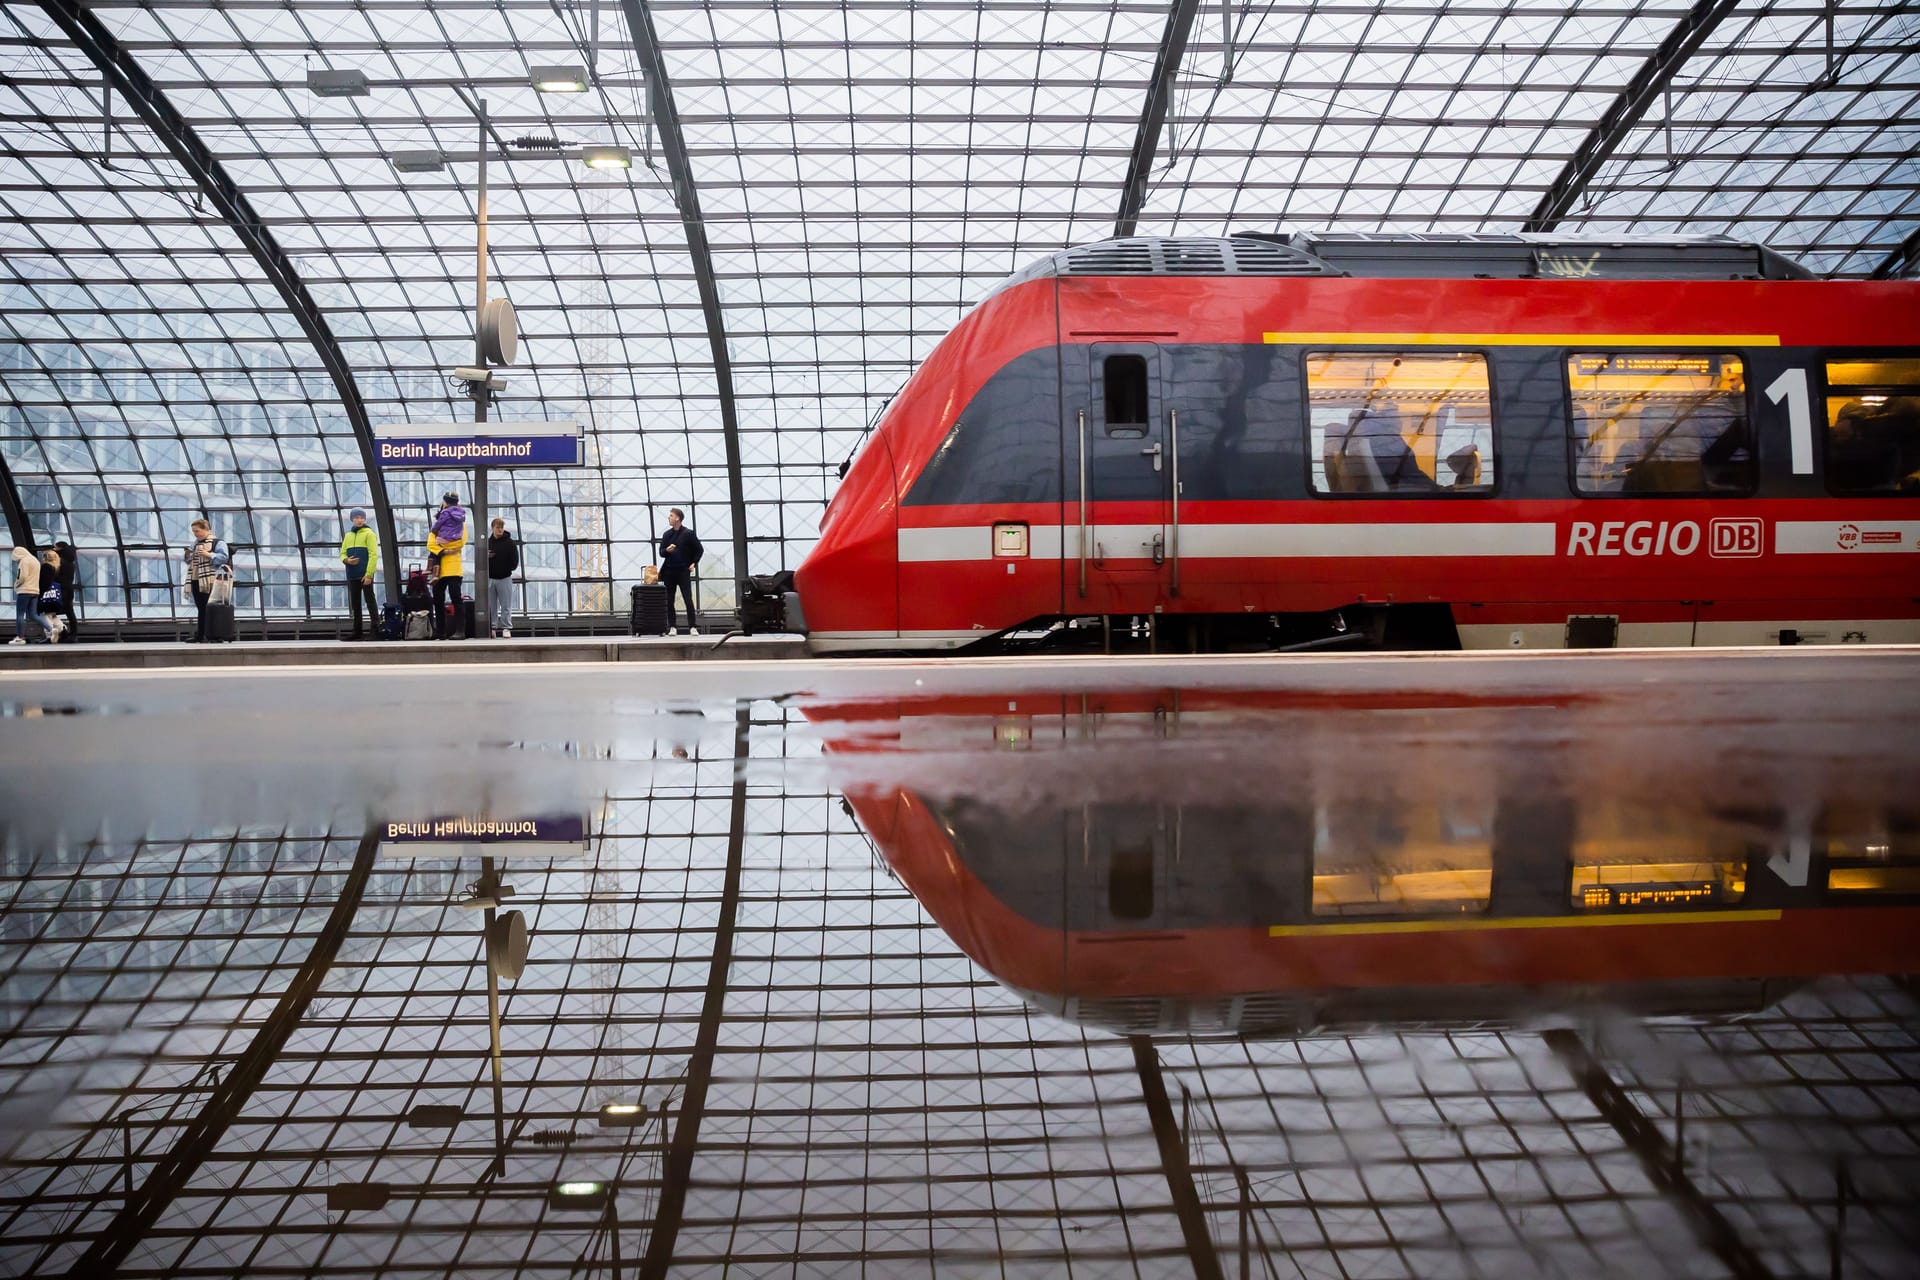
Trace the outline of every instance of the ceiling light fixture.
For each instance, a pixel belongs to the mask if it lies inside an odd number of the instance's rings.
[[[590,87],[586,69],[577,65],[561,65],[557,66],[536,66],[530,68],[530,77],[533,88],[538,92],[562,94],[583,93]]]

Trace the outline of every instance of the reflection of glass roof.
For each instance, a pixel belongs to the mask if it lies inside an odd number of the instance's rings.
[[[476,861],[377,853],[354,832],[245,826],[172,839],[0,842],[0,1118],[0,1274],[92,1274],[122,1251],[120,1274],[613,1274],[666,1274],[710,1275],[1310,1275],[1814,1273],[1827,1264],[1837,1168],[1847,1169],[1846,1274],[1901,1275],[1911,1262],[1913,996],[1887,978],[1828,982],[1733,1023],[1615,1019],[1589,1031],[1313,1032],[1275,1041],[1132,1041],[1038,1015],[967,960],[881,864],[818,772],[819,739],[796,712],[758,701],[733,750],[776,772],[738,776],[724,744],[725,707],[694,720],[692,759],[627,741],[619,758],[635,785],[604,800],[583,854],[503,863],[534,936],[526,970],[500,1001],[506,1168],[496,1175],[481,913],[458,906]],[[562,1179],[618,1184],[608,1218],[548,1208],[545,1190]],[[635,1099],[665,1110],[664,1124],[602,1128],[599,1107]],[[383,1207],[329,1211],[329,1188],[385,1183]],[[462,1108],[455,1128],[415,1127],[406,1117],[419,1105]],[[1652,1154],[1677,1136],[1684,1170],[1676,1177]],[[62,741],[63,721],[46,718],[13,729]],[[1567,1055],[1598,1066],[1604,1084],[1584,1086]],[[671,1249],[641,1264],[671,1222]]]
[[[398,149],[475,147],[471,96],[485,96],[498,136],[631,146],[636,168],[609,175],[546,154],[492,165],[492,292],[516,303],[525,343],[500,414],[582,418],[592,429],[587,469],[498,475],[493,496],[528,546],[529,608],[604,611],[639,573],[664,506],[685,506],[708,547],[708,601],[730,601],[734,528],[722,403],[734,398],[749,568],[798,564],[841,460],[918,359],[994,283],[1047,250],[1112,235],[1168,19],[1168,6],[1034,1],[988,5],[651,3],[651,12],[709,248],[731,378],[719,378],[690,243],[628,20],[643,5],[559,3],[228,6],[168,0],[89,11],[239,186],[320,308],[374,422],[464,417],[443,374],[471,357],[473,171],[397,175],[384,158]],[[1141,233],[1210,235],[1238,229],[1508,231],[1542,223],[1602,235],[1724,233],[1768,242],[1824,274],[1865,275],[1899,257],[1920,212],[1920,18],[1905,6],[1705,5],[1635,3],[1581,12],[1560,4],[1173,5],[1192,20],[1145,181]],[[177,607],[162,563],[189,511],[206,510],[241,552],[242,606],[295,614],[336,610],[339,511],[370,497],[345,407],[267,272],[119,94],[103,121],[100,70],[38,6],[9,6],[0,47],[0,443],[36,533],[83,546],[90,597],[101,612],[163,613]],[[455,476],[394,476],[390,486],[403,545],[418,546],[431,499]],[[532,93],[527,67],[594,62],[598,90],[571,98]],[[308,69],[361,69],[376,83],[364,98],[318,99],[304,88]]]

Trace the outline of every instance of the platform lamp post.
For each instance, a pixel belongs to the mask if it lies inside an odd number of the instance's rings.
[[[427,150],[393,152],[388,161],[399,174],[441,172],[454,162],[477,162],[475,366],[466,381],[474,406],[474,422],[486,423],[490,406],[501,385],[493,376],[494,365],[510,366],[517,353],[517,327],[511,301],[488,298],[487,232],[488,164],[489,156],[511,159],[575,155],[590,169],[631,169],[631,152],[625,147],[598,144],[570,149],[551,139],[521,139],[518,144],[530,148],[516,153],[491,145],[486,99],[475,96],[470,104],[477,118],[478,142],[476,152],[466,154]],[[483,542],[488,533],[488,467],[475,465],[468,540],[474,556],[473,594],[477,621],[489,619],[489,580]],[[320,97],[358,97],[367,95],[377,83],[358,70],[309,70],[307,88]],[[587,69],[577,66],[534,66],[529,71],[530,86],[539,93],[585,93],[591,84]],[[393,83],[417,88],[422,82],[407,80]]]

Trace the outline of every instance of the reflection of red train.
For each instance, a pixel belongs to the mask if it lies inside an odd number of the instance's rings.
[[[1765,250],[1723,242],[1565,247],[1500,237],[1433,242],[1332,236],[1296,243],[1239,239],[1114,241],[1059,253],[1009,281],[958,323],[888,406],[830,506],[796,584],[816,651],[951,649],[1006,632],[1050,628],[1054,643],[1100,642],[1116,619],[1177,649],[1310,642],[1349,625],[1395,643],[1498,648],[1920,640],[1920,286],[1906,282],[1817,282]]]
[[[1181,698],[1020,696],[815,710],[849,773],[848,800],[888,864],[968,957],[1042,1008],[1081,1021],[1127,1031],[1260,1032],[1379,1022],[1443,1024],[1502,1020],[1594,999],[1646,1013],[1727,1012],[1763,1007],[1796,984],[1822,974],[1920,972],[1920,805],[1836,804],[1798,827],[1787,814],[1592,797],[1468,766],[1442,778],[1354,777],[1344,761],[1315,775],[1315,743],[1301,737],[1268,784],[1220,783],[1234,768],[1233,725],[1301,701],[1281,695],[1185,695]],[[1403,710],[1446,708],[1446,699],[1402,699]],[[929,800],[925,791],[951,792],[955,775],[967,779],[963,795]],[[929,778],[929,785],[889,785],[887,776]]]

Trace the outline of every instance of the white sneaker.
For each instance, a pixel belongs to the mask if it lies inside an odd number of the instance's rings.
[[[698,628],[690,626],[688,629],[688,635],[698,635],[699,633]]]
[[[679,632],[677,627],[669,627],[666,633],[669,636],[677,636]]]
[[[14,645],[23,645],[28,642],[22,637],[17,636],[7,643]]]
[[[501,638],[512,638],[512,632],[510,628],[503,630],[500,634]]]

